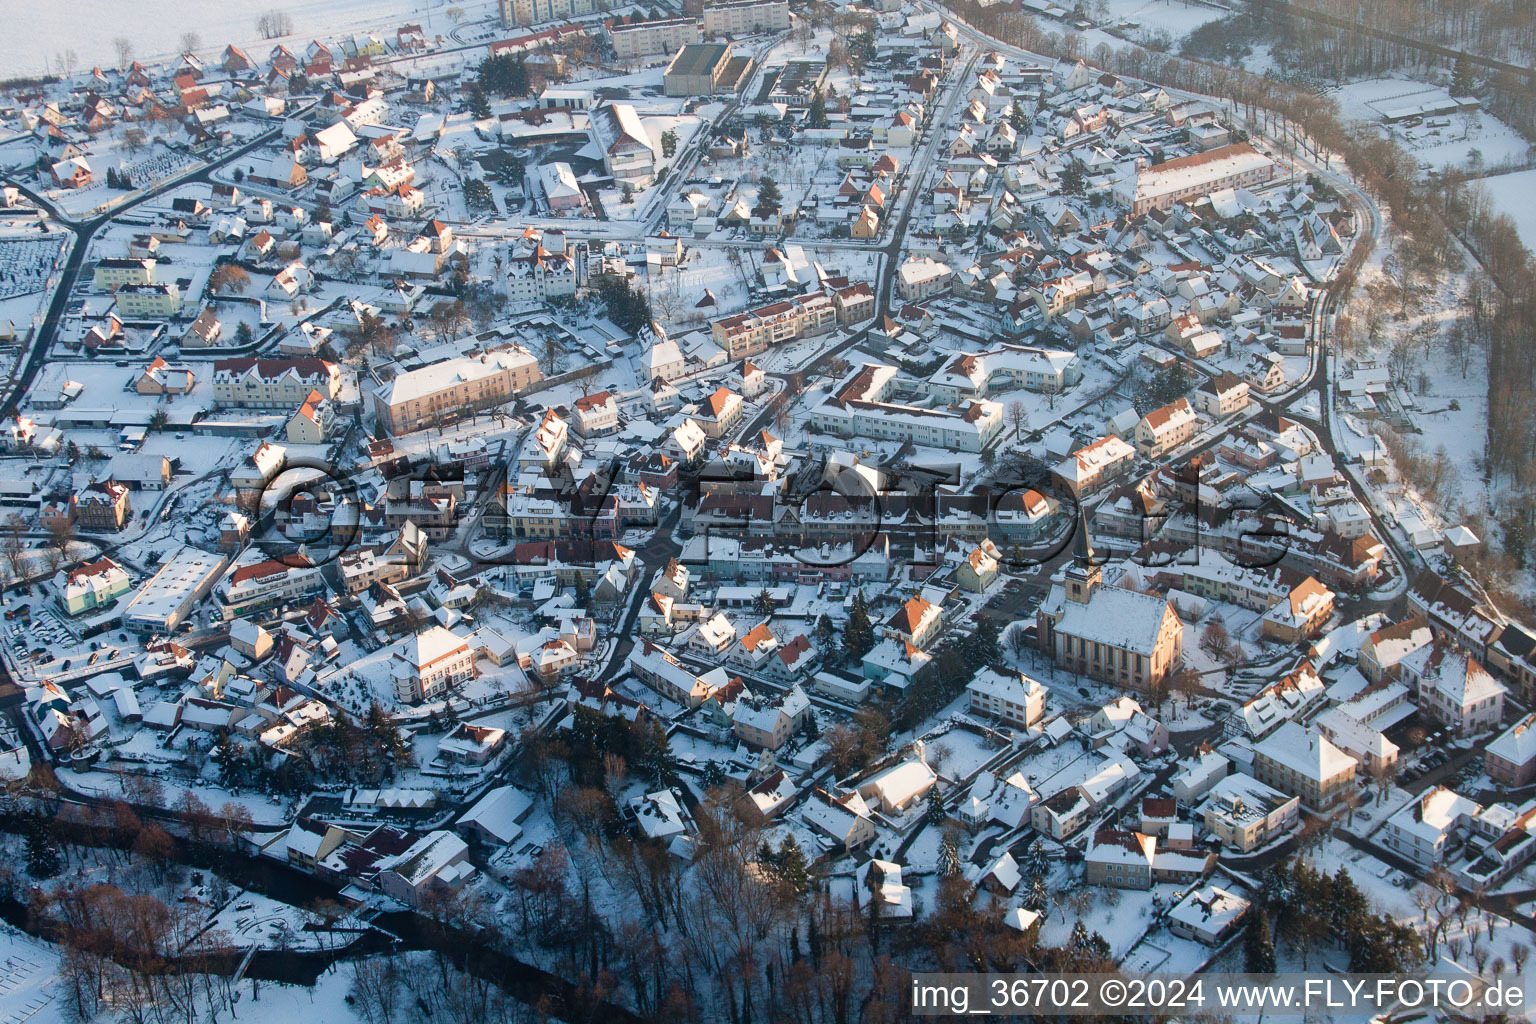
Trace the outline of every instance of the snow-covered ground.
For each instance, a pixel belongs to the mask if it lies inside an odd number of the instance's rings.
[[[1524,159],[1530,145],[1516,131],[1484,111],[1449,113],[1426,117],[1417,125],[1405,122],[1381,128],[1429,169],[1495,167]],[[1381,124],[1385,113],[1424,104],[1448,104],[1452,98],[1445,88],[1410,79],[1386,78],[1353,82],[1330,91],[1346,118]]]
[[[1526,248],[1536,253],[1536,203],[1531,202],[1536,195],[1536,169],[1485,178],[1481,184],[1498,210],[1512,219]]]
[[[116,38],[127,39],[134,57],[142,61],[174,56],[181,50],[183,33],[193,32],[199,37],[199,52],[216,53],[230,42],[263,53],[273,45],[319,37],[328,38],[407,22],[420,23],[429,35],[447,33],[453,25],[446,16],[447,7],[459,7],[469,22],[494,14],[495,3],[445,0],[307,0],[302,4],[276,4],[271,0],[228,0],[214,5],[200,0],[69,0],[67,17],[59,17],[60,8],[50,4],[18,5],[7,10],[8,29],[0,43],[0,59],[11,75],[38,74],[57,69],[59,54],[73,50],[79,67],[110,66],[117,61]],[[274,9],[291,17],[293,34],[263,42],[256,19]]]

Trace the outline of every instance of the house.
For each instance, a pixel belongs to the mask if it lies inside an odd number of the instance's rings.
[[[837,798],[821,788],[813,790],[802,806],[800,812],[801,818],[811,829],[847,851],[855,850],[866,845],[877,837],[877,832],[868,807],[856,791]]]
[[[1250,901],[1212,884],[1192,891],[1168,913],[1168,928],[1172,934],[1193,940],[1212,947],[1221,945],[1236,932],[1250,908]]]
[[[1311,732],[1296,722],[1288,721],[1253,746],[1254,757],[1253,766],[1255,779],[1283,793],[1299,797],[1302,803],[1312,810],[1325,810],[1353,791],[1356,777],[1357,761],[1320,734]]]
[[[128,486],[109,479],[88,484],[75,496],[76,526],[81,532],[115,532],[121,530],[127,522],[131,512]]]
[[[533,799],[513,786],[505,785],[493,788],[471,806],[457,821],[455,827],[469,837],[489,846],[510,846],[522,833],[522,823],[526,821],[534,807]]]
[[[417,906],[434,890],[457,891],[476,870],[468,861],[469,846],[453,832],[439,830],[428,833],[417,840],[404,852],[381,863],[376,882],[384,894],[410,906]]]
[[[61,570],[54,577],[53,584],[64,611],[72,617],[109,606],[120,596],[132,590],[132,582],[127,572],[112,559],[104,556],[93,561],[83,563],[71,569]]]
[[[1290,643],[1297,643],[1320,632],[1332,616],[1334,609],[1334,594],[1314,577],[1309,576],[1292,588],[1287,596],[1268,610],[1262,619],[1262,635]]]
[[[1182,397],[1143,416],[1136,426],[1136,445],[1141,454],[1149,458],[1156,458],[1176,448],[1194,436],[1199,422],[1188,399]]]
[[[902,870],[900,866],[888,861],[871,859],[861,864],[855,871],[854,888],[858,904],[862,912],[870,913],[874,919],[904,921],[912,919],[914,912],[912,888],[902,883]]]
[[[1287,834],[1299,824],[1299,796],[1284,794],[1249,775],[1225,775],[1210,789],[1207,799],[1197,810],[1207,830],[1225,844],[1243,853],[1247,853]]]
[[[657,149],[632,104],[606,102],[591,114],[590,122],[593,139],[601,154],[605,170],[617,185],[640,189],[649,186],[655,173]]]
[[[142,395],[153,395],[158,396],[186,394],[192,390],[196,380],[194,372],[189,368],[182,366],[171,367],[162,357],[156,357],[144,370],[134,384],[135,392]]]
[[[1250,404],[1249,384],[1232,373],[1224,372],[1205,380],[1195,390],[1195,407],[1213,418],[1221,419],[1242,411]]]
[[[915,596],[905,602],[885,624],[882,631],[884,635],[920,650],[925,650],[936,638],[943,625],[943,616],[939,607],[920,596]]]
[[[56,186],[67,188],[83,188],[93,181],[91,167],[83,156],[73,156],[52,164],[49,168],[50,176]]]
[[[1039,680],[1025,674],[996,667],[984,667],[976,673],[966,687],[968,709],[975,713],[993,718],[1022,729],[1030,728],[1043,716],[1048,689]]]
[[[799,731],[810,712],[810,700],[799,685],[793,685],[787,691],[771,702],[757,697],[738,699],[732,719],[732,729],[736,736],[750,748],[760,750],[778,750]]]
[[[972,550],[956,569],[956,580],[962,588],[973,593],[982,593],[997,579],[1000,568],[1000,552],[992,541],[986,540]]]
[[[183,335],[181,343],[183,347],[210,347],[216,345],[222,333],[222,324],[215,312],[212,305],[203,308]]]
[[[419,703],[439,697],[452,687],[474,678],[476,674],[473,653],[467,641],[442,626],[432,626],[406,640],[394,653],[392,659],[392,675],[396,699],[406,703]]]
[[[1486,773],[1497,783],[1513,788],[1525,786],[1536,779],[1536,714],[1528,714],[1509,729],[1502,733],[1484,748],[1484,764]]]
[[[1085,881],[1091,885],[1107,885],[1120,888],[1151,889],[1157,841],[1155,837],[1120,828],[1106,828],[1096,831],[1084,855]]]
[[[329,440],[334,430],[336,418],[332,403],[317,390],[312,390],[287,423],[285,433],[289,443],[311,445],[324,443]]]
[[[885,814],[900,814],[911,807],[937,785],[937,775],[925,761],[921,741],[915,744],[914,756],[880,772],[858,785],[858,794]]]
[[[1459,736],[1468,736],[1495,728],[1502,719],[1506,690],[1465,648],[1439,639],[1434,644],[1405,658],[1401,665],[1416,684],[1419,707],[1432,714]]]
[[[1433,868],[1444,860],[1453,841],[1480,825],[1485,809],[1482,805],[1443,786],[1434,786],[1406,804],[1390,817],[1382,830],[1381,841],[1385,847],[1427,869]]]

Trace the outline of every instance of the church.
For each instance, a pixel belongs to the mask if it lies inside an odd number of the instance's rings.
[[[1051,656],[1059,667],[1101,681],[1144,690],[1165,686],[1169,676],[1178,669],[1182,658],[1182,624],[1165,598],[1102,583],[1102,569],[1095,561],[1085,510],[1080,509],[1072,561],[1036,614],[1039,648]]]

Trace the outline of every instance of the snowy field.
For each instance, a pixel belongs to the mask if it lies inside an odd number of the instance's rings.
[[[1392,78],[1357,81],[1328,92],[1338,103],[1343,117],[1377,124],[1426,167],[1437,170],[1452,167],[1494,167],[1524,158],[1529,145],[1518,133],[1486,112],[1454,113],[1427,117],[1416,126],[1404,122],[1389,127],[1381,123],[1385,112],[1417,105],[1447,103],[1452,99],[1447,89],[1413,80]]]
[[[1502,212],[1513,219],[1522,241],[1528,250],[1536,253],[1536,205],[1531,201],[1536,194],[1536,170],[1529,170],[1487,178],[1482,182],[1495,206]]]
[[[313,37],[330,38],[407,22],[420,22],[429,35],[446,34],[451,26],[443,12],[452,5],[464,10],[466,22],[484,18],[494,11],[495,4],[444,0],[307,0],[302,4],[283,4],[268,0],[229,0],[216,4],[190,0],[72,0],[66,5],[18,5],[9,9],[7,38],[0,42],[0,60],[11,75],[38,74],[55,68],[58,54],[73,49],[82,68],[116,63],[115,39],[122,36],[131,44],[134,57],[144,62],[176,56],[183,32],[196,31],[203,54],[220,52],[226,44],[249,45],[262,55],[275,43],[305,42]],[[256,27],[257,17],[271,10],[281,10],[292,18],[293,35],[263,42]]]

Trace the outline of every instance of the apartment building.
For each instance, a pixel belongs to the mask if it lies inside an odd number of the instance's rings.
[[[1003,429],[1003,406],[988,400],[967,400],[949,408],[933,409],[896,403],[887,399],[897,372],[897,367],[881,364],[863,364],[811,411],[811,423],[815,429],[842,437],[861,436],[896,440],[909,440],[917,444],[977,453],[990,445]]]
[[[129,284],[120,286],[115,293],[117,314],[124,318],[150,318],[163,319],[173,316],[181,310],[182,300],[179,285],[173,282],[164,284]]]
[[[618,59],[629,60],[653,55],[674,53],[682,47],[700,42],[699,21],[690,17],[678,17],[625,25],[614,24],[609,27],[608,32]]]
[[[971,712],[999,720],[1020,729],[1028,729],[1043,716],[1048,689],[1039,680],[1020,672],[1013,672],[987,667],[978,671],[966,688],[968,707]]]
[[[595,0],[499,0],[499,10],[502,23],[508,27],[521,26],[557,21],[564,21],[594,13],[597,9]]]
[[[154,259],[116,258],[103,258],[96,263],[93,275],[93,288],[99,292],[111,292],[120,287],[130,285],[152,285],[157,283],[157,264]]]
[[[340,369],[337,365],[318,358],[272,359],[242,357],[215,361],[212,376],[215,404],[221,406],[291,410],[305,402],[312,391],[318,391],[323,398],[334,401],[340,393],[342,382]]]
[[[724,350],[731,361],[765,351],[769,346],[821,334],[833,329],[839,322],[838,304],[826,292],[817,291],[778,301],[711,322],[711,336],[714,343]]]
[[[280,559],[264,557],[252,548],[232,569],[219,588],[219,599],[225,621],[310,599],[324,590],[325,582],[320,569],[301,554],[289,554]]]
[[[1175,159],[1149,167],[1141,167],[1115,185],[1114,190],[1118,199],[1130,208],[1131,216],[1138,217],[1154,209],[1166,211],[1178,203],[1187,203],[1219,190],[1231,188],[1249,188],[1268,181],[1275,176],[1278,165],[1246,143],[1238,143]]]
[[[724,2],[705,5],[703,12],[704,32],[710,36],[723,35],[738,36],[766,32],[776,32],[788,30],[791,24],[790,12],[787,0],[728,0]]]

